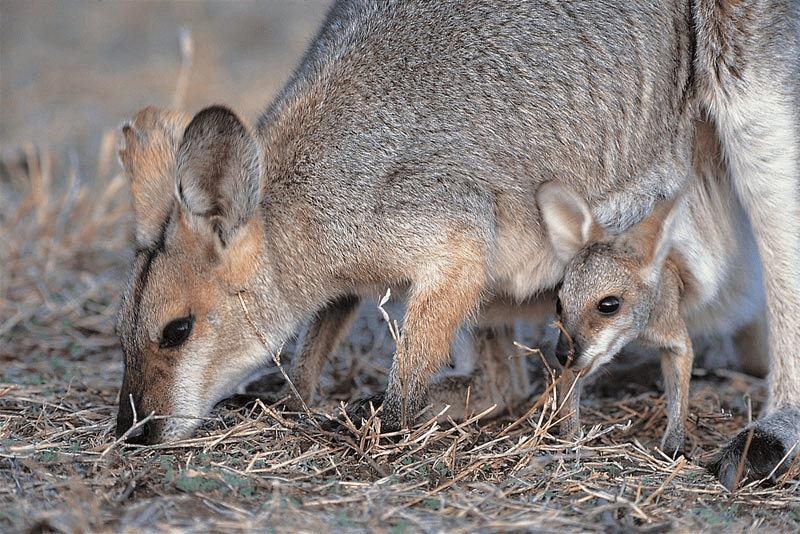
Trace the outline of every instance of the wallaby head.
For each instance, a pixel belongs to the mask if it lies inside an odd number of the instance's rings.
[[[630,229],[617,235],[603,230],[595,220],[586,201],[571,190],[555,182],[547,182],[537,191],[537,200],[546,230],[554,250],[566,267],[557,302],[557,313],[563,329],[556,350],[560,362],[591,373],[615,356],[625,345],[637,338],[648,323],[654,306],[658,304],[661,272],[671,245],[671,227],[678,209],[675,199],[658,203],[652,213]]]
[[[150,443],[186,435],[198,425],[198,419],[255,369],[264,364],[266,351],[242,310],[239,293],[252,286],[254,276],[267,276],[258,261],[261,245],[261,218],[253,216],[261,198],[259,150],[249,131],[230,110],[214,106],[197,114],[190,123],[186,116],[165,110],[146,109],[123,127],[124,145],[119,154],[131,184],[136,222],[137,247],[129,286],[124,296],[116,325],[126,360],[116,434],[123,435],[134,423],[150,414],[185,416],[167,420],[155,418],[146,425],[137,439]],[[231,358],[236,358],[237,365],[229,365]]]

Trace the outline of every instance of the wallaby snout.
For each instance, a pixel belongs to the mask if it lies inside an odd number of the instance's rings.
[[[135,444],[148,445],[157,443],[158,438],[162,433],[163,421],[155,420],[149,420],[140,425],[140,422],[146,419],[149,414],[146,411],[146,406],[141,402],[141,398],[135,398],[128,388],[123,385],[121,392],[121,398],[116,427],[116,438],[119,439],[125,437],[127,442]],[[137,425],[137,428],[131,428]],[[123,399],[127,399],[126,403]]]

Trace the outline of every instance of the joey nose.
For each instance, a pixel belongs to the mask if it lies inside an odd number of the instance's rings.
[[[566,366],[569,362],[570,364],[574,363],[579,353],[578,343],[573,339],[570,343],[570,341],[563,332],[559,336],[555,351],[557,359],[562,366]]]

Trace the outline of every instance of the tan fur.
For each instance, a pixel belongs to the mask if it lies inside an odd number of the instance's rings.
[[[469,360],[460,364],[468,368],[468,374],[448,375],[437,382],[430,397],[431,411],[439,412],[450,406],[444,416],[459,419],[482,412],[494,405],[496,415],[524,399],[529,393],[528,372],[523,358],[510,358],[516,351],[513,346],[513,322],[522,318],[535,324],[550,320],[554,311],[554,295],[547,294],[521,303],[507,298],[493,297],[481,307],[477,326],[470,330],[470,348],[465,355]],[[300,351],[294,358],[290,375],[294,388],[285,387],[275,398],[289,398],[285,403],[289,409],[301,410],[303,403],[311,403],[314,391],[318,386],[322,365],[346,332],[359,303],[356,297],[348,296],[331,303],[313,318]],[[132,121],[136,126],[136,137],[126,128],[126,147],[120,151],[126,173],[133,184],[140,186],[145,181],[164,174],[163,169],[173,172],[165,162],[174,161],[188,118],[169,108],[147,108],[136,115]],[[258,225],[254,224],[230,244],[230,254],[223,255],[216,277],[230,287],[244,286],[264,247]],[[184,219],[179,218],[176,241],[186,244],[190,249],[202,248]],[[222,359],[215,365],[208,366],[201,379],[209,390],[219,374],[224,372],[226,360]],[[185,308],[200,310],[200,301],[213,302],[219,298],[202,285],[189,292],[198,296],[198,303]],[[179,267],[179,279],[185,283],[193,277],[191,269]],[[208,262],[218,261],[214,251],[207,248]],[[453,254],[463,256],[468,247],[457,247]],[[405,361],[412,375],[418,365]],[[398,287],[395,292],[401,294],[406,293],[408,288]],[[186,315],[189,311],[175,312],[171,315]],[[449,343],[449,338],[445,336],[439,343]],[[294,397],[294,390],[300,394],[300,398]],[[445,334],[450,330],[439,327]],[[161,166],[154,170],[153,164]]]
[[[695,170],[698,180],[692,183],[684,195],[660,202],[649,216],[622,234],[605,232],[595,220],[587,203],[572,191],[552,182],[544,184],[536,194],[552,245],[566,261],[565,276],[559,294],[562,310],[560,321],[565,329],[557,351],[563,364],[573,347],[571,367],[586,376],[594,372],[631,341],[638,340],[660,349],[666,389],[668,420],[661,446],[668,453],[682,452],[693,354],[690,334],[713,333],[732,333],[744,325],[759,321],[761,297],[760,289],[747,281],[759,275],[742,268],[754,263],[749,257],[755,251],[748,247],[750,237],[736,225],[744,216],[725,180],[705,164],[705,154],[715,154],[713,132],[705,120],[696,124],[696,135]],[[581,378],[566,406],[571,414],[560,431],[566,438],[577,430]],[[618,299],[620,309],[609,315],[602,313],[602,301],[609,297]],[[715,272],[693,262],[699,253],[717,263]],[[738,303],[738,309],[718,310],[719,303]],[[714,320],[692,321],[700,315],[714,315]],[[574,213],[584,214],[585,219],[575,218]]]
[[[139,249],[118,325],[126,362],[118,431],[125,432],[133,420],[128,394],[140,410],[190,417],[147,428],[147,442],[188,435],[202,415],[245,374],[268,360],[251,326],[241,319],[235,296],[242,290],[251,298],[253,319],[272,349],[332,301],[408,286],[410,302],[404,318],[403,355],[395,360],[385,401],[384,424],[393,429],[425,403],[427,381],[444,360],[454,326],[474,314],[488,295],[505,294],[521,301],[557,285],[563,266],[545,238],[534,196],[540,184],[553,180],[577,192],[603,228],[623,233],[650,213],[658,202],[699,181],[691,162],[696,120],[705,114],[719,142],[721,158],[705,163],[729,184],[747,214],[763,264],[771,356],[769,409],[757,425],[759,453],[777,441],[786,449],[800,436],[800,193],[798,189],[798,8],[794,2],[775,0],[597,3],[421,2],[382,3],[341,0],[334,5],[305,58],[276,100],[250,128],[226,108],[214,107],[198,112],[184,132],[170,185],[154,181],[152,190],[133,187]],[[719,278],[713,262],[703,258],[687,232],[679,226],[674,238],[692,254],[686,263],[698,272],[698,295],[721,294],[702,282]],[[226,280],[220,265],[237,263],[233,245],[251,231],[261,234],[261,252]],[[730,323],[722,303],[686,321],[711,326]],[[738,438],[729,446],[720,471],[724,483],[743,446]],[[179,244],[183,226],[195,236]],[[197,377],[216,376],[213,384]]]

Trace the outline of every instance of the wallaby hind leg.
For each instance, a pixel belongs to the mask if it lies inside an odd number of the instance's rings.
[[[348,294],[330,303],[317,314],[310,324],[306,333],[300,350],[294,360],[290,376],[300,399],[295,396],[294,392],[288,384],[284,388],[281,394],[281,398],[290,397],[285,405],[287,409],[298,411],[302,409],[303,402],[308,403],[313,400],[314,392],[318,385],[323,366],[328,356],[332,354],[342,339],[346,335],[359,307],[359,298]]]
[[[696,10],[698,77],[707,82],[706,106],[717,127],[730,176],[751,224],[761,259],[770,342],[769,399],[765,414],[737,436],[708,467],[732,490],[741,459],[747,447],[743,473],[759,478],[769,475],[777,467],[776,475],[784,472],[795,457],[800,436],[800,271],[800,187],[800,129],[797,112],[800,107],[800,35],[798,6],[792,2],[746,2],[746,9],[708,0],[698,2]]]
[[[494,405],[496,409],[486,417],[493,417],[504,413],[527,396],[528,385],[527,370],[524,359],[514,357],[514,329],[512,325],[497,325],[489,326],[481,325],[470,330],[471,354],[475,361],[470,374],[446,376],[430,385],[429,398],[433,413],[439,413],[446,405],[451,407],[445,414],[455,420],[463,420],[485,411]]]

